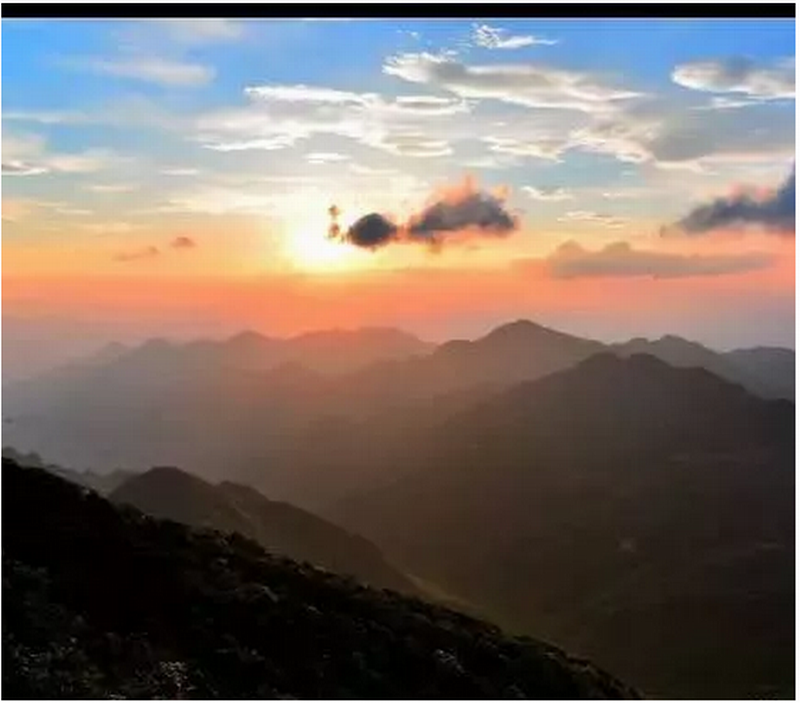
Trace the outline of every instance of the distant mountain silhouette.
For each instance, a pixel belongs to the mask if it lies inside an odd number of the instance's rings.
[[[237,532],[259,543],[269,551],[300,561],[305,561],[338,573],[353,576],[373,586],[414,593],[419,591],[408,578],[389,565],[375,546],[364,538],[351,534],[329,522],[289,504],[271,501],[252,488],[230,482],[213,485],[176,468],[158,467],[129,479],[109,494],[111,502],[131,505],[154,517],[169,519],[192,526],[213,529],[228,533]]]
[[[608,346],[521,320],[501,326],[476,341],[454,340],[433,348],[392,329],[312,333],[289,340],[276,340],[248,331],[222,342],[201,341],[182,345],[157,339],[132,350],[111,349],[109,361],[76,365],[4,389],[7,440],[24,449],[36,449],[70,466],[141,468],[156,465],[191,466],[194,472],[214,480],[235,479],[256,486],[270,496],[315,510],[356,490],[388,482],[415,468],[413,457],[398,459],[433,425],[506,388],[572,367],[596,353],[612,351],[623,356],[646,350],[677,366],[700,366],[766,397],[793,396],[794,351],[752,349],[723,355],[677,337]]]
[[[147,518],[133,508],[117,509],[98,495],[37,469],[3,459],[3,696],[12,699],[110,698],[207,699],[325,698],[384,699],[610,698],[634,695],[633,691],[585,661],[572,659],[556,648],[531,639],[506,637],[495,627],[420,600],[366,588],[350,580],[265,553],[254,541]]]
[[[14,460],[21,465],[37,468],[41,468],[64,479],[81,486],[92,489],[102,495],[106,496],[127,480],[137,475],[135,472],[116,470],[106,473],[98,473],[90,470],[79,471],[62,467],[56,464],[46,463],[36,452],[24,453],[18,451],[12,447],[7,446],[2,448],[2,458]]]
[[[611,350],[624,356],[635,354],[650,354],[674,366],[681,367],[702,367],[728,380],[742,385],[752,392],[763,397],[794,399],[795,373],[795,354],[792,350],[776,348],[757,348],[721,353],[715,352],[695,342],[691,342],[676,336],[668,335],[654,341],[638,338],[625,343],[611,346]]]
[[[447,419],[413,444],[414,471],[393,483],[346,500],[330,512],[334,519],[375,540],[394,561],[485,609],[509,628],[541,632],[619,673],[650,695],[672,697],[794,696],[794,405],[788,401],[765,401],[701,368],[678,369],[646,354],[623,359],[607,352],[537,381],[517,385]]]

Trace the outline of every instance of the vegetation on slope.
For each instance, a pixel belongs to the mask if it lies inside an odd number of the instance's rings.
[[[175,523],[148,518],[133,509],[118,509],[95,493],[33,468],[23,468],[10,460],[3,460],[3,695],[8,698],[274,698],[601,698],[631,696],[630,690],[588,663],[572,659],[557,649],[531,639],[506,637],[496,628],[457,613],[388,591],[373,590],[335,575],[268,554],[247,538],[191,530]]]

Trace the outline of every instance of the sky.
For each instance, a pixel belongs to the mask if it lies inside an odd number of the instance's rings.
[[[96,328],[98,337],[195,336],[232,333],[247,328],[282,336],[328,327],[399,326],[432,340],[476,336],[505,321],[524,317],[568,331],[610,340],[678,333],[719,348],[765,344],[794,346],[795,196],[795,26],[791,20],[661,21],[657,20],[393,21],[58,21],[2,20],[2,205],[3,317],[54,323],[60,330]]]

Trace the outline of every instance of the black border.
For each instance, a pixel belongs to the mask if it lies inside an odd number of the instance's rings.
[[[626,4],[620,3],[457,3],[453,4],[421,3],[209,3],[43,3],[5,2],[2,6],[2,19],[33,19],[38,18],[61,19],[181,18],[282,19],[333,19],[337,18],[360,19],[466,19],[470,18],[493,19],[535,18],[564,19],[580,18],[591,19],[793,19],[797,16],[795,3],[651,3],[643,2]]]

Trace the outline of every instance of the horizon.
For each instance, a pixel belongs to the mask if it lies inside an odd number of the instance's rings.
[[[608,20],[599,27],[589,20],[374,20],[327,22],[216,19],[113,21],[4,20],[3,200],[4,316],[60,320],[107,342],[160,336],[201,337],[251,329],[282,337],[313,329],[394,326],[434,342],[476,336],[509,319],[529,318],[575,334],[609,341],[674,334],[720,349],[769,345],[795,348],[794,131],[794,22],[731,20]],[[69,334],[43,329],[39,335],[67,348]]]

